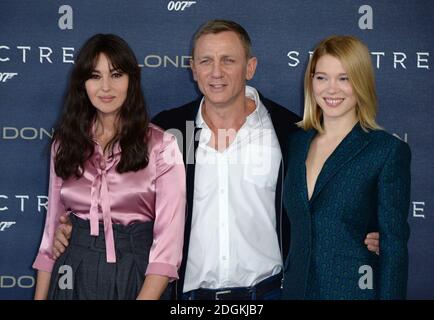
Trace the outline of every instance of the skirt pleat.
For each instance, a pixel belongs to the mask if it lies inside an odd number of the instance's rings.
[[[146,269],[148,265],[150,249],[152,245],[153,235],[153,222],[137,223],[126,226],[115,224],[113,225],[116,253],[116,263],[107,263],[104,234],[100,232],[99,236],[90,236],[89,221],[81,219],[71,214],[73,229],[69,245],[64,252],[56,261],[52,271],[48,299],[57,300],[131,300],[136,299],[144,282]],[[103,230],[103,225],[99,224],[100,230]]]

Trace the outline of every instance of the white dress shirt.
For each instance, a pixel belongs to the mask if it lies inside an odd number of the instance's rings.
[[[199,288],[206,288],[210,289],[252,286],[282,270],[282,261],[276,229],[275,192],[281,158],[281,151],[274,128],[267,110],[259,98],[258,92],[254,88],[246,86],[246,96],[255,102],[256,108],[248,117],[231,144],[222,153],[208,145],[211,135],[211,131],[202,116],[202,100],[196,120],[196,126],[202,128],[196,156],[194,193],[190,241],[183,292],[187,292]]]

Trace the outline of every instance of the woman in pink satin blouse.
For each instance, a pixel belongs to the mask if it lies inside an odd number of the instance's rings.
[[[89,39],[80,50],[72,72],[62,117],[55,130],[51,151],[48,207],[44,231],[39,251],[33,266],[38,272],[35,299],[159,299],[170,281],[177,279],[182,254],[185,211],[185,172],[182,158],[175,138],[149,122],[140,82],[140,69],[133,52],[126,42],[118,36],[98,34]],[[73,228],[70,244],[66,250],[57,260],[53,259],[53,245],[54,233],[59,224],[59,216],[66,211],[70,213]]]

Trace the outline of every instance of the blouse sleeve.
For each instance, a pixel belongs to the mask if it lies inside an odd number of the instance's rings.
[[[149,262],[145,275],[152,274],[168,276],[170,281],[178,279],[178,270],[181,263],[184,233],[186,195],[186,185],[185,170],[182,157],[178,145],[174,136],[165,133],[159,152],[156,158],[155,201],[155,216],[153,236],[153,243],[150,251]]]
[[[380,281],[379,285],[380,299],[405,299],[407,288],[408,266],[408,255],[407,242],[409,238],[409,226],[407,220],[410,201],[410,167],[411,155],[410,150],[407,144],[398,140],[392,146],[391,151],[379,177],[378,187],[379,195],[378,214],[380,238],[380,254],[379,258],[380,266]]]
[[[56,147],[54,142],[51,149],[49,182],[48,203],[44,231],[38,254],[33,264],[33,268],[43,271],[51,272],[55,261],[52,258],[52,252],[54,236],[54,233],[59,224],[58,217],[66,211],[60,199],[60,193],[63,181],[61,178],[56,175],[54,168],[54,160],[56,152]]]

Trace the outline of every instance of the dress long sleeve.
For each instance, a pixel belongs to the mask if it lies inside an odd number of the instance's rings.
[[[410,199],[410,168],[411,154],[408,145],[400,141],[396,140],[396,144],[392,146],[391,151],[379,177],[378,187],[379,195],[378,214],[380,238],[380,299],[405,299],[407,288],[408,264],[408,255],[407,242],[409,238],[409,226],[407,221]]]
[[[53,143],[51,150],[50,161],[49,186],[48,197],[48,205],[47,210],[44,230],[42,239],[38,253],[33,265],[33,268],[43,271],[51,272],[55,261],[52,258],[52,253],[54,234],[59,224],[58,217],[66,211],[61,201],[60,194],[63,181],[61,178],[56,175],[54,168],[54,160],[56,153],[56,145]]]
[[[186,194],[185,181],[185,170],[181,154],[176,140],[173,136],[165,134],[161,147],[156,158],[155,203],[154,238],[150,253],[149,263],[146,274],[154,274],[168,276],[171,281],[178,278],[178,269],[180,265],[182,256],[183,240],[185,217]]]

